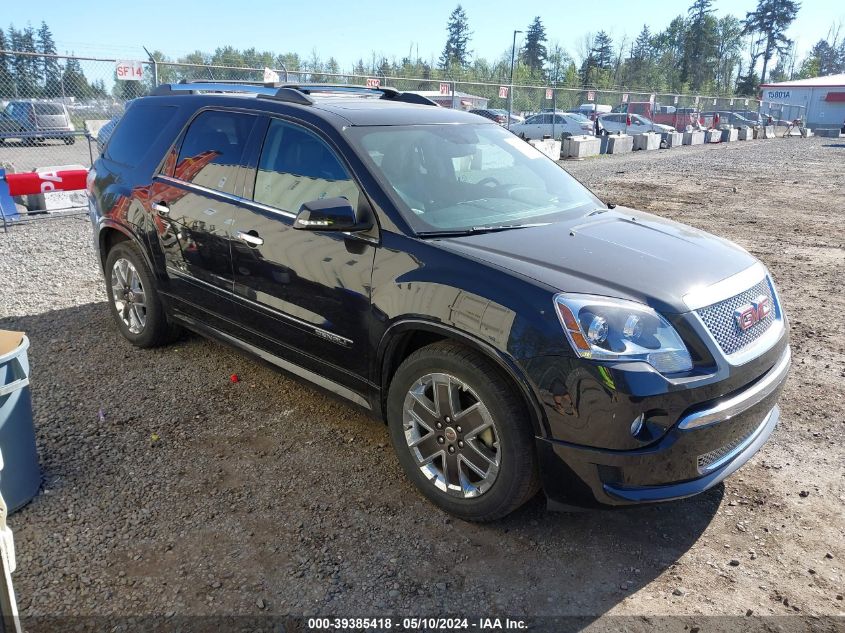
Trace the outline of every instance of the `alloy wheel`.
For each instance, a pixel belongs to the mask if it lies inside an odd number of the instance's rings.
[[[146,298],[144,288],[137,270],[133,264],[128,259],[120,258],[115,261],[111,271],[111,279],[112,299],[118,315],[131,334],[141,334],[146,324],[147,315]]]
[[[481,496],[493,485],[499,472],[500,460],[499,434],[489,410],[472,389],[455,377],[445,373],[431,373],[423,376],[412,385],[405,398],[403,408],[404,433],[407,444],[421,471],[432,484],[442,491],[459,498],[471,498]]]

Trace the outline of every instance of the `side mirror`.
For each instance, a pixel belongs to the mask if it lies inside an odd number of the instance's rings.
[[[293,225],[294,229],[316,231],[358,232],[372,228],[372,220],[359,220],[355,209],[347,199],[342,197],[336,197],[313,200],[305,203],[301,206]]]

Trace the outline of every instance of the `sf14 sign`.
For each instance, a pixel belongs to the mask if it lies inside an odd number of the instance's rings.
[[[138,61],[116,61],[116,79],[125,81],[130,80],[139,81],[143,79],[144,71],[144,66],[142,62]]]

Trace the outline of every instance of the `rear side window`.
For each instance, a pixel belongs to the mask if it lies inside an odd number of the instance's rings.
[[[191,123],[185,135],[178,157],[174,175],[178,178],[192,183],[226,193],[234,193],[237,171],[240,166],[249,135],[257,117],[248,114],[210,110],[200,113]]]
[[[135,104],[128,109],[111,136],[105,151],[106,158],[113,161],[127,166],[134,167],[138,165],[148,150],[159,137],[169,121],[175,113],[175,106],[166,106],[150,104]]]
[[[35,103],[34,105],[35,113],[38,115],[64,115],[64,109],[62,105],[50,103]]]

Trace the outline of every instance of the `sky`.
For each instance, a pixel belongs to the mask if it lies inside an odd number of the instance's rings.
[[[425,60],[436,59],[444,47],[446,22],[457,0],[417,0],[410,2],[383,0],[338,1],[243,0],[239,2],[180,0],[156,0],[109,2],[98,0],[49,0],[31,3],[0,0],[2,25],[14,24],[17,28],[47,20],[61,53],[74,51],[77,55],[126,59],[147,59],[142,47],[161,50],[172,59],[196,50],[209,52],[222,45],[277,52],[296,52],[307,59],[314,50],[323,61],[333,55],[347,73],[357,59],[371,60],[373,54],[400,59],[411,51]],[[677,14],[685,13],[692,0],[616,0],[534,3],[529,11],[513,0],[467,0],[463,1],[473,35],[469,46],[475,55],[493,60],[510,49],[514,29],[525,30],[535,15],[541,16],[550,42],[557,42],[577,59],[578,44],[586,33],[607,30],[617,43],[622,37],[634,38],[645,23],[654,31],[662,30]],[[826,37],[832,24],[842,22],[845,36],[845,4],[840,0],[803,0],[799,14],[788,34],[796,43],[800,61],[818,39]],[[730,13],[741,18],[756,6],[757,0],[714,0],[717,17]]]

